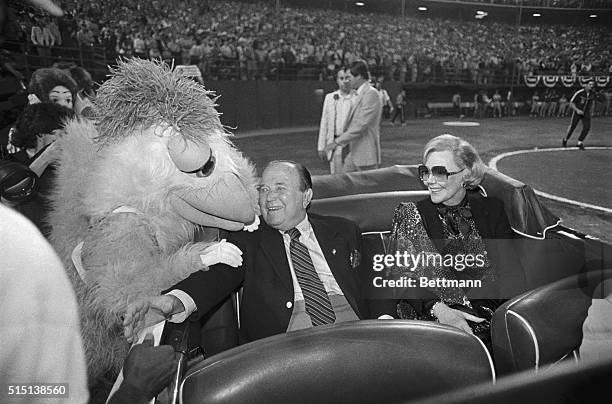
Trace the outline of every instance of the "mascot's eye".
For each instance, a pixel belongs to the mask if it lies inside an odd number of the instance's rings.
[[[211,155],[207,162],[199,169],[195,172],[197,177],[206,177],[210,176],[213,172],[216,164],[215,157],[214,157],[211,152]]]

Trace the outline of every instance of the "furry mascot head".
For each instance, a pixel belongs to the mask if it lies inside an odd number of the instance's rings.
[[[91,384],[105,376],[115,378],[129,346],[124,338],[120,318],[127,302],[142,296],[158,294],[194,272],[205,269],[199,256],[217,241],[194,242],[194,231],[203,228],[238,230],[255,221],[257,208],[254,171],[252,166],[232,144],[219,119],[211,93],[198,84],[173,71],[165,64],[137,59],[119,64],[99,90],[94,103],[95,120],[73,120],[66,125],[67,134],[60,140],[62,151],[57,173],[58,179],[52,201],[54,207],[49,219],[52,226],[51,242],[64,261],[77,293],[82,317],[82,328]]]

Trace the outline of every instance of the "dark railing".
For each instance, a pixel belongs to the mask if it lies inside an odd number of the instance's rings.
[[[13,59],[16,68],[29,77],[33,71],[39,68],[48,67],[57,62],[62,62],[73,63],[84,68],[89,71],[96,80],[103,80],[108,73],[108,65],[114,63],[115,55],[110,55],[104,47],[89,46],[75,47],[49,47],[37,46],[29,43],[6,41],[3,46],[11,51],[11,59]]]
[[[376,65],[370,66],[370,72],[374,78],[408,84],[472,85],[487,86],[499,86],[524,85],[523,76],[526,72],[513,69],[511,63],[500,67],[476,68],[459,68],[428,63],[419,63],[415,70],[411,65],[397,64],[386,66]],[[202,79],[206,81],[215,80],[335,80],[335,70],[330,70],[327,63],[311,63],[287,64],[280,62],[272,62],[242,61],[220,57],[206,58],[197,63]],[[57,62],[72,62],[88,70],[97,82],[104,81],[109,72],[108,66],[114,65],[118,55],[114,52],[109,52],[103,47],[41,47],[26,43],[8,42],[9,47],[12,51],[11,56],[15,63],[15,67],[28,78],[34,70],[43,67],[48,67]],[[552,71],[536,71],[532,74],[553,74]],[[178,61],[166,60],[169,64],[180,65]],[[598,75],[594,71],[591,75]]]

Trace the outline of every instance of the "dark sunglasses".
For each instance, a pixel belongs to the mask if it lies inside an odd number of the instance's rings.
[[[437,182],[444,182],[448,181],[448,177],[462,172],[465,168],[459,171],[455,172],[448,172],[444,166],[435,166],[431,168],[431,172],[428,167],[424,165],[420,165],[418,168],[418,173],[419,177],[423,182],[427,182],[432,174]]]

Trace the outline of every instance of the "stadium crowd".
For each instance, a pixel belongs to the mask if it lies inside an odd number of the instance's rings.
[[[247,3],[225,0],[206,2],[195,0],[180,0],[175,2],[110,0],[94,1],[63,0],[61,4],[67,15],[59,20],[43,16],[31,11],[21,11],[18,16],[19,26],[13,28],[13,38],[36,47],[39,55],[44,57],[57,53],[57,46],[105,49],[107,60],[112,61],[117,56],[134,56],[172,60],[177,64],[197,64],[206,79],[258,79],[308,77],[332,80],[337,69],[357,59],[365,59],[377,77],[404,82],[469,82],[488,85],[500,77],[520,76],[524,74],[612,74],[610,49],[603,45],[612,41],[612,33],[604,27],[532,25],[520,27],[518,34],[515,25],[495,22],[446,20],[363,13],[358,14],[335,10],[291,7],[277,11],[271,3]]]
[[[605,0],[456,0],[454,1],[472,2],[496,4],[509,5],[519,5],[537,7],[575,8],[609,8],[612,6],[609,1]]]

